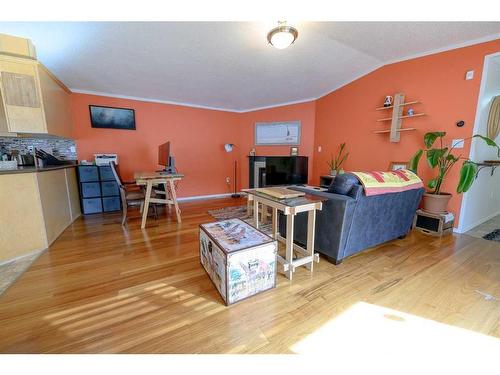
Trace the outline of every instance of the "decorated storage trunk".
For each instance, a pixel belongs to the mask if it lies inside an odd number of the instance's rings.
[[[277,242],[265,234],[239,219],[232,219],[200,225],[200,261],[227,305],[234,303],[256,294],[275,287],[277,268],[276,262],[277,258]]]

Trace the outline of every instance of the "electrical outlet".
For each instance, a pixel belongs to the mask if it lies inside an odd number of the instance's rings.
[[[230,184],[230,177],[226,177],[226,183],[229,184]]]
[[[322,150],[322,146],[318,146],[317,150],[318,148],[318,152],[321,152]]]
[[[31,145],[27,147],[28,152],[33,153],[34,149],[34,146]]]

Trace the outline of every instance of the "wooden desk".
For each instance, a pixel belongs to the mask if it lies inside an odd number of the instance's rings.
[[[313,262],[319,262],[319,255],[314,252],[314,240],[315,232],[316,210],[322,210],[322,203],[326,198],[307,194],[302,197],[281,200],[262,193],[255,189],[250,189],[246,191],[247,193],[249,202],[253,202],[254,222],[254,226],[258,229],[259,225],[258,218],[259,204],[272,207],[272,238],[284,243],[286,248],[284,258],[279,255],[277,256],[278,262],[282,264],[286,277],[291,280],[296,268],[300,266],[304,266],[313,272]],[[294,243],[294,221],[295,215],[301,212],[308,212],[307,244],[305,249]],[[278,231],[278,210],[283,212],[286,218],[286,238],[281,237]],[[294,259],[293,252],[295,251],[300,256]]]
[[[181,212],[178,206],[174,182],[180,180],[185,176],[181,174],[163,174],[156,172],[138,172],[133,175],[137,185],[145,185],[146,187],[145,200],[142,215],[141,229],[145,228],[150,203],[157,203],[164,204],[169,206],[173,204],[175,208],[178,223],[181,223]],[[160,198],[152,197],[153,187],[155,185],[163,185],[165,190],[165,198]]]

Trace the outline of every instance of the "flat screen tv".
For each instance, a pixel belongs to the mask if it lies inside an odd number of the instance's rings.
[[[299,156],[297,157],[266,157],[266,180],[265,185],[268,186],[302,184],[306,184],[308,180],[308,157]]]
[[[108,107],[89,105],[91,125],[94,128],[106,128],[130,130],[136,130],[135,117],[135,113],[133,109],[110,107]]]

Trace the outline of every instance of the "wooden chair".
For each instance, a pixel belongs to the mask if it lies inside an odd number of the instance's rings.
[[[145,194],[144,189],[140,186],[136,185],[135,182],[122,182],[118,172],[116,164],[112,161],[110,164],[112,172],[119,187],[121,200],[122,204],[122,225],[125,225],[127,217],[128,207],[131,206],[140,206],[140,212],[142,213],[144,208]],[[155,204],[150,205],[153,209],[155,220],[157,219],[157,209]]]

